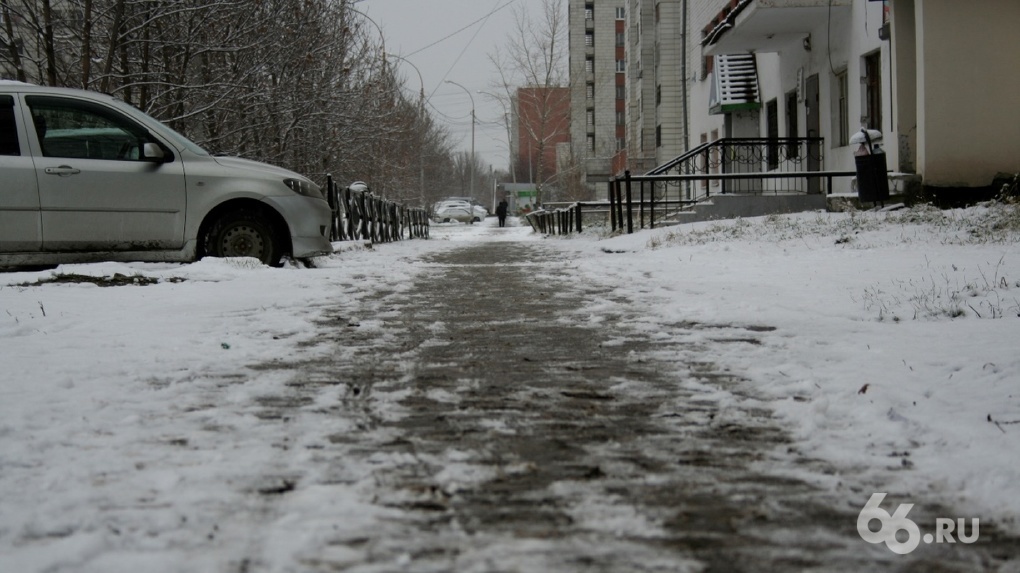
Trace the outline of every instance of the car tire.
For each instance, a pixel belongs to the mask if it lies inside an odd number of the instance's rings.
[[[269,266],[279,266],[283,255],[283,249],[277,228],[264,216],[254,211],[241,210],[228,213],[219,218],[209,229],[204,241],[206,255],[217,257],[254,257]]]

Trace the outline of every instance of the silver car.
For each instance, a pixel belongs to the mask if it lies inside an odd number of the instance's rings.
[[[192,261],[202,257],[254,257],[269,265],[278,265],[284,256],[303,258],[332,253],[329,235],[331,211],[319,188],[307,178],[282,168],[243,159],[213,156],[165,125],[114,97],[87,91],[37,86],[18,82],[0,81],[0,267],[104,260],[135,261]]]
[[[488,216],[488,211],[471,198],[458,198],[454,197],[443,199],[435,204],[433,210],[434,214],[433,219],[438,223],[447,223],[452,221],[456,221],[470,224],[484,220]]]

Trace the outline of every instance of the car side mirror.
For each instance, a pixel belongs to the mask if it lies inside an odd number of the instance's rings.
[[[168,161],[168,158],[163,148],[155,142],[145,142],[142,147],[142,160],[158,163],[164,163]]]

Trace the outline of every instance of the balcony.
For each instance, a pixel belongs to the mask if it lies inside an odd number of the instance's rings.
[[[705,55],[745,52],[776,52],[793,43],[800,44],[811,31],[820,27],[824,28],[829,19],[845,19],[851,15],[852,0],[731,0],[715,17],[702,28],[702,44]]]

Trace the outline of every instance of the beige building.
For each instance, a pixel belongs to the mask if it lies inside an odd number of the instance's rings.
[[[687,68],[683,44],[684,34],[683,2],[679,0],[628,0],[626,36],[627,56],[627,138],[625,163],[618,160],[617,167],[624,166],[635,173],[642,173],[688,150],[686,124],[687,84],[684,73]]]
[[[758,136],[798,137],[817,136],[824,138],[822,170],[854,170],[854,160],[849,138],[863,127],[882,131],[889,168],[899,174],[893,180],[919,183],[933,195],[979,197],[978,189],[989,187],[998,174],[1020,173],[1020,123],[1015,120],[1020,94],[1020,37],[1015,30],[1020,18],[1020,3],[1015,0],[984,0],[976,3],[953,0],[689,0],[691,32],[687,48],[701,70],[691,78],[691,136],[702,141],[756,131]],[[743,59],[754,62],[757,105],[740,105],[738,101],[726,101],[725,88],[734,79],[719,64]]]
[[[891,33],[892,116],[889,121],[899,149],[898,169],[919,173],[927,187],[986,187],[996,174],[1020,172],[1020,122],[1017,115],[1020,108],[1020,3],[1015,0],[985,0],[967,3],[950,0],[892,0],[891,5]]]

